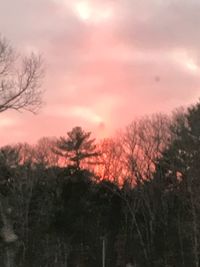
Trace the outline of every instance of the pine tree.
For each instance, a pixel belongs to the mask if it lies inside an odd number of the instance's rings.
[[[86,132],[80,127],[74,127],[71,131],[67,133],[67,138],[63,137],[61,137],[57,144],[57,153],[66,158],[71,162],[74,167],[78,170],[81,168],[81,162],[86,159],[88,159],[92,157],[96,157],[98,154],[96,150],[96,145],[94,144],[95,140],[90,138],[91,134],[90,132]]]

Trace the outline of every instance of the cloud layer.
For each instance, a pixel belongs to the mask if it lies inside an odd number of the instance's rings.
[[[37,117],[30,114],[18,114],[11,112],[1,114],[0,123],[1,144],[12,142],[25,141],[34,142],[41,136],[64,135],[67,130],[76,125],[81,125],[93,131],[100,136],[107,135],[113,132],[116,128],[124,126],[137,116],[157,112],[168,112],[178,106],[188,104],[198,99],[200,91],[200,36],[198,32],[200,5],[199,0],[167,0],[163,1],[159,0],[106,0],[20,0],[16,1],[9,0],[0,2],[0,17],[1,33],[11,40],[14,46],[23,53],[31,51],[40,51],[45,59],[46,75],[43,86],[46,91],[44,97],[45,105]]]

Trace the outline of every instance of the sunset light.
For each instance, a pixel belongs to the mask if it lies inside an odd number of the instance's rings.
[[[3,114],[0,124],[0,139],[3,144],[24,141],[35,143],[42,136],[57,136],[66,131],[66,126],[81,125],[93,131],[95,136],[101,136],[99,132],[101,128],[109,135],[124,127],[136,117],[159,112],[165,112],[169,113],[178,106],[186,105],[194,101],[200,92],[199,43],[195,28],[200,17],[195,14],[198,9],[194,1],[187,4],[176,0],[174,5],[168,0],[163,2],[155,0],[150,1],[144,0],[139,1],[127,0],[123,1],[105,0],[31,0],[27,1],[19,0],[17,5],[14,1],[0,1],[0,19],[2,27],[0,35],[8,39],[18,53],[27,55],[33,53],[42,55],[44,63],[44,79],[41,83],[44,94],[40,111],[36,117],[29,113],[15,113],[14,110]],[[180,9],[179,18],[176,11]],[[17,80],[12,84],[20,84]],[[23,14],[24,20],[19,19]]]
[[[195,73],[199,70],[199,66],[191,59],[185,62],[186,69],[187,67],[189,71],[190,69],[190,71]]]
[[[176,267],[200,267],[200,36],[199,32],[200,18],[200,0],[0,0],[0,207],[0,267]]]
[[[75,10],[77,14],[81,19],[86,20],[90,19],[93,14],[92,15],[93,11],[93,10],[90,5],[86,2],[79,2],[75,4]]]
[[[73,116],[85,119],[86,121],[90,121],[92,123],[98,124],[103,122],[102,118],[93,111],[90,109],[86,107],[75,107],[70,110],[69,109],[69,113]]]
[[[103,22],[107,20],[112,18],[113,14],[113,12],[111,8],[111,6],[99,3],[96,3],[92,1],[74,1],[74,4],[73,2],[72,7],[75,13],[81,20],[91,22],[98,23]]]
[[[196,59],[188,53],[186,52],[188,51],[182,50],[181,49],[173,52],[172,53],[172,57],[173,59],[179,66],[192,74],[197,74],[199,70],[199,67],[197,63],[196,64],[197,59]]]

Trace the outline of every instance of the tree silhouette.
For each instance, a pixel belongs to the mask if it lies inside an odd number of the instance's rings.
[[[20,111],[23,110],[27,110],[32,112],[36,112],[41,105],[41,98],[42,92],[40,89],[41,83],[43,76],[42,62],[41,57],[36,55],[33,53],[29,56],[23,57],[17,54],[16,50],[12,47],[8,41],[0,36],[0,112],[3,112],[9,109]]]
[[[10,44],[6,39],[0,36],[0,113],[8,110],[12,110],[21,111],[26,110],[35,113],[41,105],[42,101],[41,102],[42,91],[40,88],[43,76],[42,62],[41,57],[36,55],[33,53],[29,56],[21,57],[23,56],[18,55],[16,51]],[[17,235],[15,235],[10,217],[11,214],[7,212],[8,209],[4,198],[0,192],[0,215],[2,222],[3,226],[1,228],[1,236],[5,243],[14,243],[17,239]],[[6,252],[7,257],[6,262],[6,266],[14,266],[14,247],[10,246],[10,248],[6,247],[7,251]],[[1,152],[1,162],[2,160],[2,150]],[[10,155],[15,154],[11,152]]]
[[[89,158],[98,156],[98,152],[96,150],[96,145],[94,144],[95,140],[90,138],[91,134],[90,132],[86,132],[80,127],[74,127],[71,131],[67,133],[67,138],[63,137],[61,137],[59,141],[57,143],[57,148],[56,153],[57,153],[64,157],[68,159],[77,170],[79,170],[81,166],[80,166],[82,161]]]

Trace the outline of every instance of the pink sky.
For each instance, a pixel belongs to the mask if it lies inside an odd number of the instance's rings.
[[[0,114],[0,145],[16,142],[35,142],[43,136],[57,136],[64,135],[74,126],[79,125],[94,132],[98,136],[107,136],[111,134],[117,129],[123,127],[129,123],[136,117],[157,112],[169,112],[177,107],[197,101],[200,95],[200,36],[198,32],[198,26],[200,22],[200,0],[164,0],[50,0],[8,0],[0,2],[0,18],[1,32],[22,54],[33,50],[42,53],[45,61],[46,74],[43,86],[45,90],[44,99],[45,104],[37,116],[27,113],[7,112]]]

